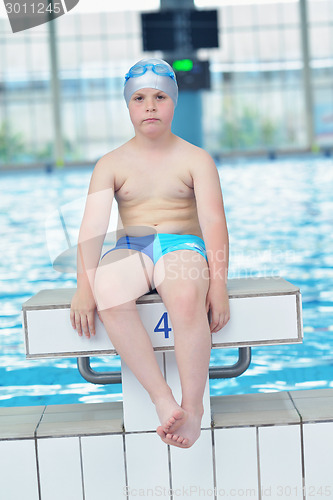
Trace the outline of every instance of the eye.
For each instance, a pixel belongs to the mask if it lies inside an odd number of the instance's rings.
[[[134,101],[141,102],[143,99],[143,97],[141,96],[135,96],[134,99]]]
[[[167,97],[163,94],[161,94],[157,96],[157,100],[163,100]]]

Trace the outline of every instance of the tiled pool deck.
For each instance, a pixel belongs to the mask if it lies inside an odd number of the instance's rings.
[[[211,497],[217,500],[224,497],[265,499],[263,498],[290,498],[294,499],[333,498],[333,389],[267,393],[215,397],[211,397],[212,427],[203,429],[200,438],[194,446],[187,450],[166,446],[153,431],[127,433],[123,426],[122,402],[29,407],[0,408],[0,474],[1,498],[12,500],[23,498],[30,500],[80,500],[133,499],[138,497],[189,498]]]

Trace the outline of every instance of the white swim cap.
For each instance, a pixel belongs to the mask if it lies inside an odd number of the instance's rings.
[[[165,60],[152,58],[150,59],[142,59],[130,68],[129,72],[125,75],[124,96],[127,106],[133,93],[143,88],[151,88],[161,90],[170,96],[176,107],[178,96],[178,88],[174,71],[170,65]]]

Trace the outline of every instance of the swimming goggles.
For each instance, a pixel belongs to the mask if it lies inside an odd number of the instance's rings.
[[[147,71],[149,69],[155,73],[156,75],[163,76],[168,76],[175,80],[175,76],[173,72],[165,65],[161,64],[144,64],[146,65],[137,64],[130,68],[129,72],[125,75],[125,83],[131,78],[139,77],[140,76],[144,75]]]

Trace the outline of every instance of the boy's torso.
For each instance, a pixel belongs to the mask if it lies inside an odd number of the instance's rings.
[[[120,219],[118,228],[133,226],[153,227],[154,232],[163,233],[192,234],[202,237],[197,212],[194,190],[193,179],[191,173],[191,155],[183,155],[181,149],[163,158],[157,152],[155,157],[139,158],[130,154],[121,156],[115,177],[115,197],[118,203]],[[186,161],[182,160],[186,156]]]

